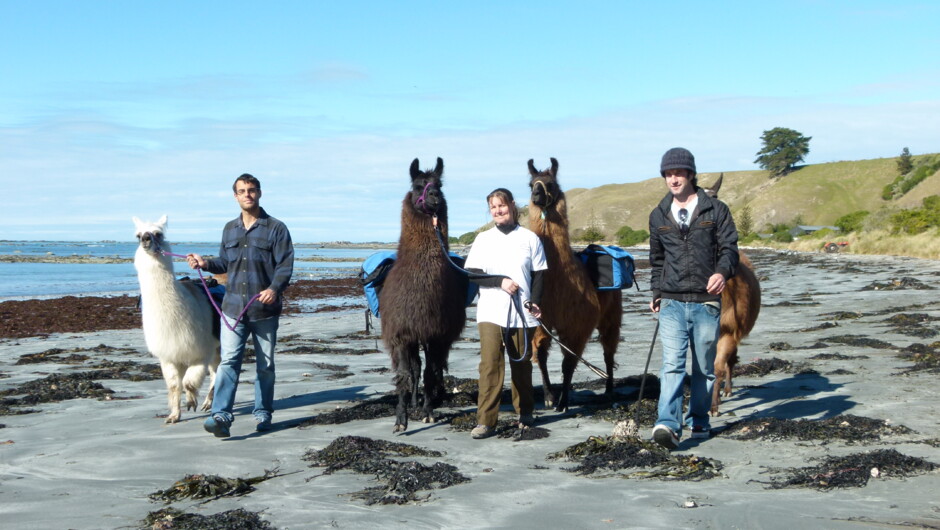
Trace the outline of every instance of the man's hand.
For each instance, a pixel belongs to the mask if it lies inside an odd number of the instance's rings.
[[[198,254],[191,253],[186,256],[187,262],[191,268],[195,270],[205,268],[206,262],[202,256]]]
[[[709,278],[708,283],[706,289],[708,293],[713,295],[720,294],[724,290],[726,283],[723,275],[719,273],[715,273]]]
[[[264,290],[259,293],[258,301],[264,304],[268,305],[273,303],[277,300],[277,296],[276,292],[272,289],[269,288]]]
[[[649,306],[651,310],[651,311],[655,313],[660,311],[661,299],[662,298],[658,298],[650,302]]]

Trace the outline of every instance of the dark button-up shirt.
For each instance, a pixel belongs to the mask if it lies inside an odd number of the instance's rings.
[[[282,293],[287,287],[292,276],[294,253],[291,237],[286,225],[277,219],[268,215],[262,208],[260,218],[246,231],[240,215],[224,227],[219,257],[207,261],[205,269],[214,274],[227,273],[226,293],[222,305],[223,312],[233,319],[237,317],[251,298],[269,287],[277,293],[277,299],[273,304],[252,303],[243,318],[254,321],[278,316],[282,309]]]

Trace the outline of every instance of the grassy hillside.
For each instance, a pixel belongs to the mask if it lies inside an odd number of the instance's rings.
[[[805,225],[830,225],[841,216],[859,210],[877,211],[882,208],[910,208],[920,206],[923,197],[940,193],[940,173],[933,174],[899,199],[887,202],[881,198],[882,189],[897,177],[896,157],[869,160],[836,162],[804,166],[784,177],[771,179],[766,171],[726,171],[719,195],[737,217],[745,206],[750,206],[754,227],[761,231],[767,224],[790,223],[799,215]],[[589,189],[575,188],[567,190],[570,225],[572,232],[594,225],[610,239],[621,226],[629,226],[634,229],[647,229],[649,211],[667,194],[662,178],[657,177],[636,183],[607,185]],[[709,186],[718,178],[719,173],[700,173],[698,183]],[[559,179],[562,186],[577,184],[577,177],[560,172]],[[914,156],[915,165],[924,157],[935,155]]]

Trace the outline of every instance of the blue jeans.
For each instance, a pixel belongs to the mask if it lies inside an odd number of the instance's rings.
[[[682,427],[683,382],[685,377],[687,352],[691,351],[691,393],[685,425],[710,428],[709,414],[715,377],[714,366],[719,329],[720,308],[700,303],[662,299],[659,320],[663,362],[660,377],[661,388],[658,406],[658,424],[666,425],[681,437]]]
[[[248,337],[252,335],[255,353],[256,367],[254,416],[258,420],[270,418],[273,412],[273,399],[275,379],[274,352],[279,321],[279,316],[256,321],[242,321],[237,324],[234,332],[228,329],[223,323],[220,336],[221,348],[221,360],[217,373],[215,392],[212,407],[212,416],[222,416],[230,425],[233,420],[233,409],[238,382]]]

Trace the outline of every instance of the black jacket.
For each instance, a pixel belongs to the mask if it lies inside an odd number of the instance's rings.
[[[714,273],[721,273],[726,280],[733,276],[739,261],[737,242],[738,237],[733,219],[727,206],[719,200],[710,197],[701,189],[697,189],[698,204],[691,216],[688,233],[684,235],[670,213],[673,197],[669,192],[649,216],[651,280],[653,300],[660,298],[674,299],[686,302],[703,302],[720,300],[720,295],[709,294],[706,290],[708,279]]]

